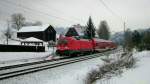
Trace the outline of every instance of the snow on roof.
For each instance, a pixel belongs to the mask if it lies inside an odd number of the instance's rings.
[[[84,33],[82,29],[80,28],[75,28],[76,32],[80,35],[84,35]]]
[[[101,39],[94,38],[95,41],[106,42],[111,42],[113,41]]]
[[[79,24],[75,25],[73,25],[69,28],[74,28],[78,34],[80,36],[84,35],[85,26],[82,26]],[[66,34],[68,32],[67,30]]]
[[[44,42],[42,40],[32,37],[28,37],[30,38],[27,38],[21,41],[26,41],[31,42],[29,41],[40,42]]]
[[[39,31],[43,31],[49,27],[51,25],[46,24],[48,25],[35,26],[29,26],[23,27],[17,32],[32,32]]]

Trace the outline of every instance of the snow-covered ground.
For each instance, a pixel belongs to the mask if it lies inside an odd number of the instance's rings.
[[[100,59],[105,57],[107,56],[103,56],[101,57],[100,57],[84,61],[80,62],[74,63],[67,65],[62,66],[50,69],[44,70],[45,71],[36,72],[34,73],[21,76],[8,79],[4,80],[2,80],[1,79],[0,84],[84,84],[86,79],[87,73],[94,69],[97,69],[97,66],[100,66],[104,64],[104,62]],[[115,54],[111,54],[111,56],[116,56],[121,53],[117,53]]]
[[[26,59],[34,58],[46,56],[50,55],[50,52],[0,52],[0,62],[7,61],[17,60]]]
[[[19,64],[29,62],[38,61],[46,59],[46,57],[50,56],[54,51],[55,53],[56,48],[55,50],[55,47],[53,52],[53,48],[49,48],[48,50],[47,44],[48,43],[44,42],[45,50],[47,52],[0,52],[0,67],[10,65]],[[12,45],[20,45],[20,41],[16,41],[21,39],[16,38],[16,40],[9,39],[9,43],[7,44]],[[6,42],[4,38],[2,39],[4,40],[0,39],[0,44],[6,44]]]
[[[11,65],[24,63],[29,62],[37,61],[44,60],[49,56],[52,54],[53,50],[54,49],[50,48],[45,50],[48,50],[45,52],[0,52],[0,67],[5,66]]]
[[[85,80],[88,72],[89,72],[94,69],[97,69],[97,67],[102,65],[105,63],[100,59],[104,57],[104,56],[101,57],[92,59],[84,61],[71,64],[58,67],[50,69],[49,69],[43,71],[37,72],[30,74],[25,75],[12,78],[0,81],[0,84],[85,84]],[[142,51],[144,52],[139,52],[134,54],[134,58],[135,56],[138,60],[136,64],[136,67],[131,69],[125,70],[124,71],[121,75],[120,77],[120,75],[107,80],[98,80],[97,79],[96,84],[150,84],[150,66],[149,68],[150,62],[149,63],[150,57],[150,51]],[[111,54],[111,56],[117,56],[118,53],[114,54]]]
[[[94,66],[98,64],[102,64],[103,62],[99,59],[101,58],[95,58],[97,59],[92,59],[87,61],[75,63],[63,66],[62,66],[55,68],[42,71],[31,74],[24,75],[19,77],[15,77],[10,79],[5,80],[1,80],[0,83],[1,84],[82,84],[85,82],[83,81],[87,72],[91,70],[91,69],[95,67]]]
[[[150,51],[145,51],[138,53],[134,54],[134,57],[136,57],[138,61],[137,60],[136,67],[131,69],[125,70],[124,71],[121,75],[120,77],[120,75],[116,77],[113,77],[110,79],[97,80],[96,83],[93,84],[150,84]]]
[[[27,62],[37,61],[45,59],[45,57],[50,56],[54,51],[55,53],[55,48],[53,52],[53,48],[49,48],[48,50],[47,43],[48,42],[44,42],[45,50],[47,52],[0,52],[0,67],[10,65],[19,64]],[[21,39],[17,38],[17,34],[16,31],[15,31],[12,37],[14,39],[9,39],[8,42],[9,45],[21,45],[20,41],[40,41],[41,43],[41,40],[37,40],[37,39],[32,37],[25,39]],[[0,30],[0,44],[7,44],[5,35],[3,33],[4,30]]]

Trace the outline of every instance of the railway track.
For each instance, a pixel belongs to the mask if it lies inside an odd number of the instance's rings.
[[[90,59],[99,57],[105,55],[117,52],[121,50],[122,49],[115,49],[115,50],[103,52],[103,53],[94,54],[85,56],[70,58],[66,59],[68,58],[62,58],[58,60],[49,60],[36,62],[30,63],[21,64],[17,65],[8,66],[4,67],[0,67],[0,80],[6,79],[17,76],[26,74],[35,72],[40,71],[47,69],[48,69],[60,66],[69,64],[82,61]]]

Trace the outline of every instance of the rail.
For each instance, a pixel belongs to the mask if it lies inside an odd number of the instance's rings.
[[[2,67],[0,67],[0,80],[1,80],[17,76],[26,74],[35,72],[40,71],[47,69],[48,69],[60,66],[69,64],[82,61],[90,59],[99,57],[105,55],[113,53],[117,53],[115,52],[122,50],[120,49],[115,49],[115,50],[103,52],[104,53],[99,53],[85,56],[70,58],[66,59],[68,58],[62,58],[58,60],[49,60],[36,62],[30,63],[21,64],[17,65]]]

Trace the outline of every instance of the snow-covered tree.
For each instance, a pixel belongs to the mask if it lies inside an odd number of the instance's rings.
[[[18,30],[22,27],[25,22],[25,17],[20,13],[16,13],[12,15],[11,16],[12,27],[17,30]]]

